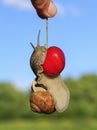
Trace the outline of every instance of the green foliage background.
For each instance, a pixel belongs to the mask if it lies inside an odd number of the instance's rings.
[[[68,108],[65,112],[61,113],[56,112],[52,114],[46,114],[48,115],[35,113],[31,111],[30,106],[29,99],[31,91],[25,92],[25,93],[18,90],[11,84],[9,83],[0,83],[0,129],[3,130],[7,129],[8,130],[14,129],[15,130],[33,130],[31,129],[40,130],[44,130],[42,129],[51,130],[56,129],[65,130],[73,130],[71,129],[80,130],[92,130],[90,129],[96,130],[97,128],[97,75],[84,75],[79,79],[75,80],[71,78],[68,78],[64,80],[65,84],[67,85],[69,89],[71,94],[69,107]]]
[[[30,109],[29,99],[30,93],[31,92],[28,92],[24,93],[18,90],[16,90],[14,86],[9,83],[0,83],[0,120],[8,119],[25,118],[29,119],[31,118],[36,119],[40,117],[45,118],[52,118],[59,119],[59,117],[62,118],[74,118],[80,117],[78,118],[86,117],[90,117],[97,118],[97,76],[95,75],[86,75],[77,80],[71,79],[73,78],[68,78],[64,80],[65,84],[67,85],[69,89],[71,94],[69,107],[68,108],[65,112],[61,113],[59,113],[55,112],[55,113],[50,115],[40,114],[33,113]]]

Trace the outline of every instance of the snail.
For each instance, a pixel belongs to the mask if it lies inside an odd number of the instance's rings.
[[[31,0],[32,5],[33,5],[36,10],[37,13],[39,17],[43,19],[48,18],[54,17],[56,15],[57,11],[57,9],[55,5],[52,0]]]
[[[70,95],[69,90],[63,81],[60,75],[61,71],[64,69],[65,63],[65,57],[61,49],[57,47],[53,46],[54,47],[47,48],[44,46],[40,46],[39,39],[39,32],[38,36],[37,45],[35,48],[33,44],[31,44],[34,49],[34,51],[31,56],[30,61],[30,65],[32,70],[36,76],[36,77],[32,84],[32,93],[30,99],[30,105],[32,110],[38,112],[47,113],[51,113],[55,111],[56,110],[59,112],[63,112],[68,107]],[[52,68],[54,69],[49,69]],[[60,58],[61,56],[61,60]],[[56,72],[58,73],[55,73]]]

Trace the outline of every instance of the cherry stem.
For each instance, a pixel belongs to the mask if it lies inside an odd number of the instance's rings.
[[[46,42],[45,47],[48,48],[48,18],[46,18]]]

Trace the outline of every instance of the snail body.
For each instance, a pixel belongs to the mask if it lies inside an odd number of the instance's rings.
[[[47,48],[43,46],[37,46],[34,50],[34,51],[31,56],[30,60],[30,64],[31,68],[35,74],[36,76],[40,73],[43,72],[43,69],[41,65],[44,61],[46,56],[47,50]]]

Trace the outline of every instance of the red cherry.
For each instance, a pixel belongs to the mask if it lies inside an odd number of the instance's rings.
[[[46,57],[44,62],[42,66],[43,68],[44,73],[45,73],[50,76],[55,76],[59,75],[62,70],[64,69],[65,65],[65,56],[62,50],[59,48],[55,46],[50,47],[48,48]]]

